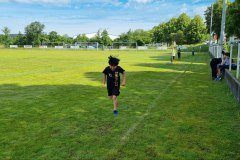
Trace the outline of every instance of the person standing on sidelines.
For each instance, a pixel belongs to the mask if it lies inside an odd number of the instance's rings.
[[[182,49],[178,48],[178,53],[177,51],[178,59],[181,59],[181,50]]]
[[[172,61],[176,60],[175,59],[175,54],[176,56],[175,49],[173,46],[172,51]]]

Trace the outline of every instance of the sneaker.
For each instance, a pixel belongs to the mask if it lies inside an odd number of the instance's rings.
[[[215,77],[215,81],[220,81],[221,79],[221,77],[217,77],[216,79]]]
[[[114,110],[113,113],[116,117],[118,115],[118,111],[116,110]]]

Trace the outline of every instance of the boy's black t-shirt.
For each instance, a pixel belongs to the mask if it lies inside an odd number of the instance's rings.
[[[119,66],[117,66],[117,67],[113,72],[110,67],[111,66],[109,66],[105,68],[102,73],[104,73],[107,77],[107,87],[110,88],[117,87],[115,88],[120,88],[120,73],[123,73],[125,70]]]

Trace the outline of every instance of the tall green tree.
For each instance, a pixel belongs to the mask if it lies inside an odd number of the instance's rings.
[[[172,36],[174,41],[175,41],[177,45],[181,45],[185,43],[185,39],[184,32],[182,30],[178,30],[176,34],[175,32]]]
[[[25,33],[27,38],[27,42],[28,44],[39,45],[41,43],[40,38],[41,34],[43,34],[43,31],[45,27],[45,25],[40,23],[41,22],[34,21],[36,22],[33,22],[25,27]]]
[[[227,10],[226,27],[226,32],[228,37],[231,36],[235,36],[239,38],[240,38],[240,24],[239,26],[240,18],[240,0],[235,0],[234,2],[229,4]]]
[[[128,31],[128,32],[120,34],[119,38],[115,39],[114,42],[132,42],[133,41],[132,37],[132,33],[133,34],[131,30]]]
[[[78,36],[74,39],[74,43],[77,42],[88,42],[89,40],[89,38],[85,35],[87,34],[81,34],[77,35]]]
[[[186,39],[185,34],[186,36],[186,30],[189,25],[191,21],[191,18],[185,13],[183,13],[178,17],[177,22],[177,30],[178,30],[176,34],[176,36],[174,40],[174,42],[175,40],[177,44],[182,44],[186,43]]]
[[[167,28],[168,28],[166,32],[165,30],[166,38],[166,42],[168,43],[172,43],[174,37],[173,36],[175,32],[176,34],[178,30],[177,26],[178,22],[177,18],[174,18],[170,19],[167,23]]]
[[[55,31],[51,31],[50,33],[49,31],[48,38],[50,42],[60,42],[61,40],[60,35],[57,35],[59,34]]]
[[[169,34],[168,32],[168,28],[166,23],[163,23],[159,24],[160,25],[154,27],[152,30],[152,36],[153,36],[152,38],[154,43],[156,43],[167,42]]]
[[[139,46],[143,46],[143,45],[151,43],[151,39],[153,39],[149,36],[151,35],[149,31],[146,31],[142,29],[138,29],[132,32],[132,41],[137,42],[138,47]]]
[[[191,21],[191,19],[186,13],[182,13],[177,19],[177,25],[176,23],[177,32],[180,31],[185,32],[186,28],[187,28]]]
[[[10,29],[8,27],[4,27],[2,30],[3,34],[2,39],[2,43],[3,43],[5,47],[8,47],[11,42],[10,33]]]
[[[64,42],[66,44],[72,44],[73,42],[73,38],[68,36],[67,34],[62,35],[64,36],[60,36],[61,38],[61,42]]]
[[[106,29],[102,31],[104,32],[101,33],[101,44],[103,44],[105,46],[111,46],[112,45],[112,41],[110,37],[109,36],[108,32]]]
[[[205,36],[207,30],[202,18],[200,18],[202,17],[198,15],[194,17],[191,21],[189,25],[186,30],[186,39],[188,44],[193,44],[197,43],[202,42]]]
[[[157,28],[158,26],[155,27],[155,28],[150,31],[146,31],[142,29],[137,29],[133,31],[131,30],[127,31],[129,32],[123,33],[118,37],[120,38],[115,39],[114,42],[136,42],[138,46],[143,46],[143,45],[151,43],[153,39],[152,36],[155,36],[155,41],[158,41],[159,40],[158,33],[158,28]]]
[[[98,30],[96,34],[93,38],[90,38],[90,42],[99,42],[97,43],[102,44],[101,39],[101,30]]]
[[[25,45],[26,43],[26,37],[27,36],[23,35],[20,31],[17,36],[13,39],[13,44],[20,45]]]
[[[45,33],[44,33],[40,35],[40,42],[42,46],[43,44],[49,42],[49,39],[47,34]]]

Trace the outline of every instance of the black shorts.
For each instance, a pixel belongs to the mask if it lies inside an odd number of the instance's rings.
[[[114,96],[112,95],[116,96],[119,96],[120,94],[119,88],[108,88],[108,96]]]

